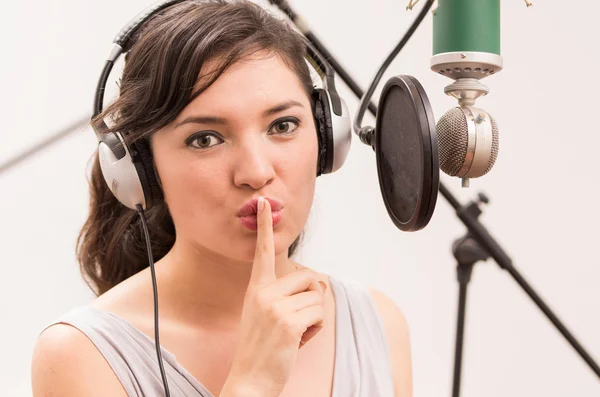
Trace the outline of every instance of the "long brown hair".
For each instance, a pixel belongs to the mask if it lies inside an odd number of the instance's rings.
[[[113,121],[108,131],[120,131],[127,142],[147,142],[151,135],[168,124],[198,95],[206,89],[233,64],[259,50],[266,50],[279,55],[290,69],[298,75],[309,97],[313,86],[306,60],[306,47],[304,38],[287,23],[275,17],[258,5],[242,0],[190,0],[169,7],[152,17],[136,35],[134,44],[128,54],[120,84],[120,96],[92,122],[107,118]],[[141,222],[137,213],[118,202],[104,181],[96,152],[90,179],[90,212],[77,240],[77,255],[83,277],[98,296],[148,266],[148,260]],[[154,260],[162,258],[173,246],[175,239],[175,228],[165,201],[160,201],[146,212]],[[203,85],[195,91],[203,64],[215,60],[219,64]],[[288,249],[288,257],[294,253],[302,237],[302,233]]]

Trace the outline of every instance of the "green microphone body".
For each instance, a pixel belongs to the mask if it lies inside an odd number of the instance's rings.
[[[455,80],[463,78],[471,78],[479,80],[502,70],[503,65],[501,53],[500,4],[500,0],[438,0],[438,6],[434,12],[433,19],[433,55],[431,59],[431,70]]]

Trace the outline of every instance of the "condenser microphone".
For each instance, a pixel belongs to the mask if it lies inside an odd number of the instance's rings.
[[[444,88],[444,92],[458,100],[458,106],[445,113],[438,121],[436,129],[438,135],[440,168],[446,174],[461,178],[463,187],[468,187],[470,178],[478,178],[488,173],[494,165],[498,155],[499,145],[499,130],[495,119],[486,111],[475,106],[476,99],[489,93],[489,88],[481,83],[482,79],[500,72],[504,66],[500,50],[500,0],[440,0],[433,14],[433,54],[430,69],[455,81]]]

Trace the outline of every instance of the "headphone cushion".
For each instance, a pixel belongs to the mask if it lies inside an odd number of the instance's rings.
[[[163,199],[163,193],[156,174],[152,154],[147,139],[141,139],[135,143],[135,148],[137,152],[137,159],[140,161],[135,161],[136,166],[144,190],[146,201],[146,209],[148,209]]]
[[[318,139],[319,147],[319,151],[317,176],[328,172],[327,169],[329,164],[331,164],[332,157],[333,143],[332,122],[327,94],[323,89],[315,89],[312,96],[313,102],[313,112]]]

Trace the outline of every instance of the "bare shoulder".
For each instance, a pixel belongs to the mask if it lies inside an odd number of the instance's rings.
[[[370,293],[376,305],[384,326],[390,353],[394,383],[395,397],[405,397],[412,396],[412,369],[410,343],[408,324],[403,313],[392,299],[380,291],[373,288],[369,288]]]
[[[55,324],[42,331],[35,345],[32,360],[31,373],[33,396],[83,396],[127,396],[118,379],[106,361],[90,340],[79,330],[67,324]]]

